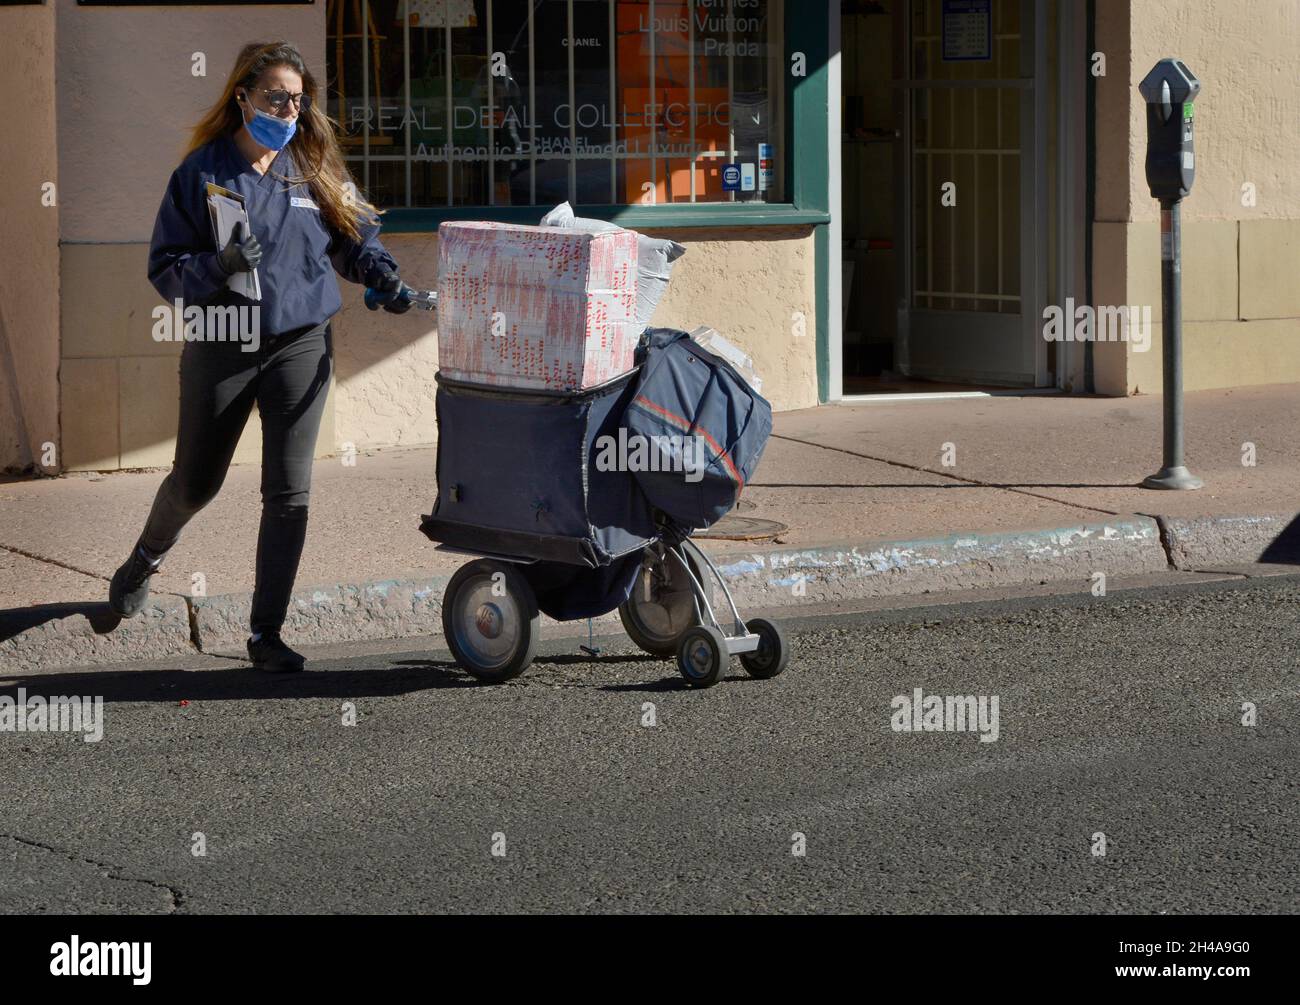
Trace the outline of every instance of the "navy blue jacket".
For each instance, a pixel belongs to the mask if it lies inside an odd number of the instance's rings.
[[[343,306],[334,272],[353,282],[375,287],[386,272],[398,272],[398,265],[378,239],[379,225],[358,225],[363,240],[356,242],[326,224],[306,184],[290,185],[273,176],[273,172],[293,177],[300,173],[289,147],[279,152],[265,175],[258,175],[228,134],[192,152],[173,172],[157,214],[151,242],[148,270],[149,280],[169,304],[178,298],[188,305],[256,303],[226,289],[227,277],[217,262],[218,252],[209,218],[205,183],[210,181],[243,195],[250,228],[262,246],[263,256],[258,268],[261,290],[261,333],[267,337],[323,323]]]

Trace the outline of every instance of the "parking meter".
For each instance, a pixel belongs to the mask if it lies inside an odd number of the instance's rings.
[[[1138,86],[1147,106],[1148,143],[1145,170],[1151,194],[1160,204],[1164,441],[1162,468],[1141,483],[1146,488],[1183,490],[1201,488],[1204,482],[1190,473],[1184,462],[1183,403],[1182,396],[1181,201],[1191,190],[1195,172],[1193,141],[1193,103],[1202,85],[1181,60],[1166,58],[1159,61]]]
[[[1152,196],[1165,205],[1179,200],[1190,192],[1195,174],[1195,162],[1193,146],[1193,103],[1200,90],[1200,82],[1181,60],[1165,57],[1157,63],[1140,84],[1138,88],[1147,105],[1147,152],[1145,164],[1146,177]]]

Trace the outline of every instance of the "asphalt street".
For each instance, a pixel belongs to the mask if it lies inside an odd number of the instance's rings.
[[[604,638],[598,659],[582,656],[574,639],[551,640],[526,676],[504,686],[480,686],[453,666],[445,652],[410,641],[315,650],[308,672],[289,679],[267,678],[219,656],[20,676],[0,672],[0,695],[103,695],[104,738],[92,743],[72,733],[0,732],[0,910],[7,912],[983,912],[1288,913],[1300,911],[1300,704],[1295,663],[1300,644],[1300,578],[1162,588],[827,616],[785,621],[795,652],[788,672],[773,681],[748,680],[739,665],[714,689],[686,690],[671,663],[639,654],[624,636]],[[985,697],[984,731],[897,731],[899,701],[925,695]]]

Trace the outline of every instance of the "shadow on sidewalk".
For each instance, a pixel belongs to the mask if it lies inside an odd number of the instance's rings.
[[[106,602],[76,602],[36,605],[20,608],[0,609],[0,643],[42,624],[80,615],[85,617],[95,634],[101,635],[108,634],[118,627],[122,620],[110,610]]]

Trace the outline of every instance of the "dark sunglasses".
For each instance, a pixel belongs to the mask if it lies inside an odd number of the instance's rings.
[[[301,111],[310,107],[311,99],[304,93],[292,94],[284,89],[249,88],[249,90],[257,90],[267,95],[267,100],[271,107],[277,111],[283,108],[286,102],[292,100],[296,109]]]

